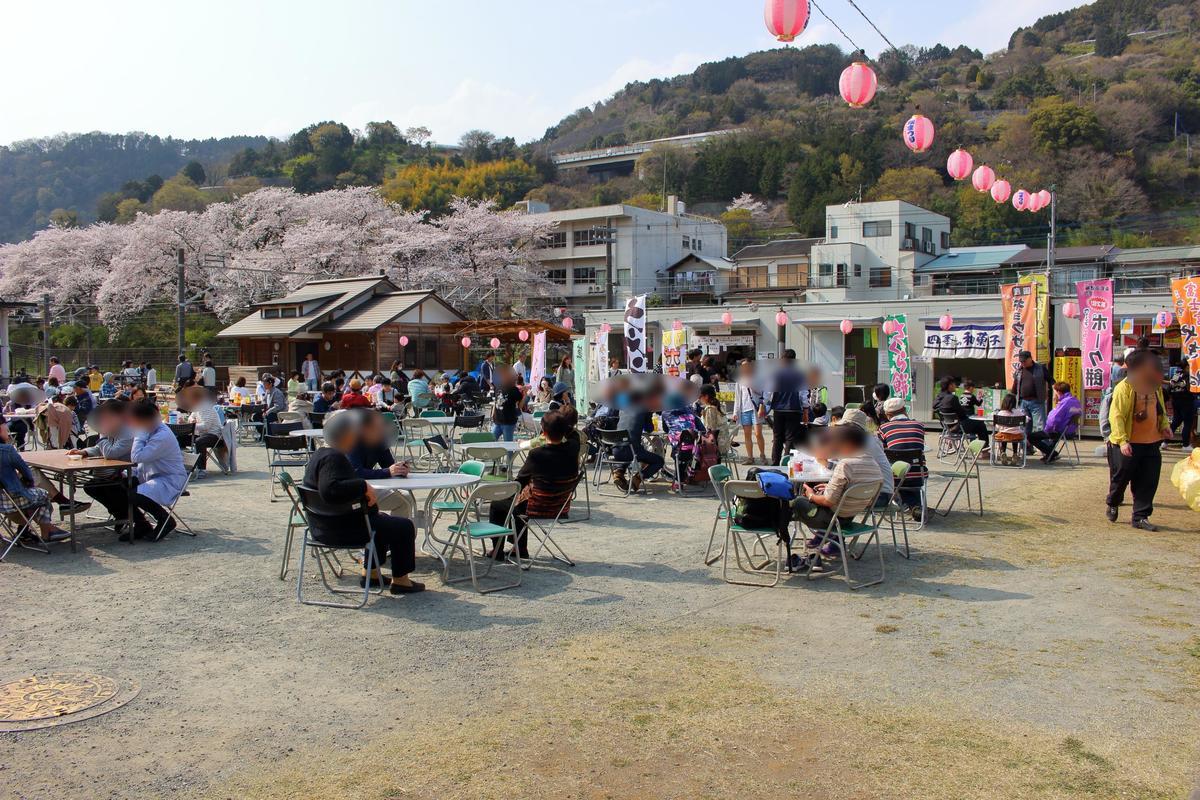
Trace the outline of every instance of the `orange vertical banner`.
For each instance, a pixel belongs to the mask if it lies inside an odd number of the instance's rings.
[[[1036,311],[1038,287],[1036,283],[1002,284],[1001,291],[1003,314],[1005,349],[1005,363],[1007,367],[1006,385],[1011,392],[1015,384],[1015,376],[1020,367],[1019,353],[1024,350],[1029,350],[1036,339]]]
[[[1200,394],[1200,277],[1191,277],[1172,281],[1171,290],[1181,335],[1182,357],[1189,365],[1189,374],[1188,379],[1191,392]]]

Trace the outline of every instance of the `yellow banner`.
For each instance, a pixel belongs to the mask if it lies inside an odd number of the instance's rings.
[[[1050,310],[1049,306],[1050,296],[1048,275],[1044,273],[1025,274],[1018,277],[1018,283],[1035,283],[1038,287],[1036,310],[1036,343],[1035,360],[1045,365],[1050,363]]]
[[[1055,382],[1065,382],[1070,385],[1072,394],[1077,398],[1082,398],[1082,358],[1078,356],[1060,356],[1053,359],[1053,375]]]

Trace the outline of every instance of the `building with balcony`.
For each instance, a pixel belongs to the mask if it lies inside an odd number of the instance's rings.
[[[735,263],[729,259],[700,256],[693,253],[686,256],[660,273],[655,293],[666,305],[713,305],[719,297],[727,296],[736,279]]]
[[[736,269],[724,297],[731,299],[742,299],[769,303],[802,302],[810,281],[811,262],[810,257],[813,247],[823,241],[818,238],[795,238],[778,240],[743,247],[733,255]]]
[[[542,215],[558,225],[537,256],[551,281],[560,287],[564,305],[576,311],[605,308],[609,279],[615,302],[633,295],[656,292],[668,269],[689,256],[720,261],[726,257],[727,237],[725,226],[717,220],[687,213],[683,203],[670,196],[665,213],[624,204],[555,211],[543,203],[525,201],[520,205],[526,213]],[[609,256],[612,260],[611,276],[607,267]]]

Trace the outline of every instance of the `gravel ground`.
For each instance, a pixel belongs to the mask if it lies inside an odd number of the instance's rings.
[[[140,683],[134,702],[100,718],[39,732],[0,735],[0,798],[265,797],[708,796],[676,781],[679,771],[702,773],[703,753],[654,750],[672,763],[625,768],[647,751],[632,738],[579,737],[578,718],[650,736],[618,698],[584,706],[598,679],[623,698],[655,686],[653,697],[689,690],[668,715],[675,730],[726,731],[777,708],[741,706],[730,689],[725,719],[686,715],[687,697],[706,693],[706,676],[719,673],[802,710],[818,686],[827,718],[776,718],[776,724],[804,726],[828,747],[837,732],[869,731],[884,751],[894,736],[911,735],[902,758],[882,778],[857,769],[838,774],[827,796],[1184,797],[1194,781],[1200,716],[1199,524],[1165,479],[1175,456],[1166,459],[1155,535],[1103,519],[1104,467],[1089,454],[1081,468],[984,469],[987,516],[955,513],[916,534],[911,562],[886,549],[887,582],[853,594],[839,580],[793,581],[773,590],[726,585],[701,559],[716,500],[671,496],[662,486],[631,500],[593,495],[593,520],[564,528],[558,538],[579,563],[575,568],[539,567],[517,589],[485,597],[427,575],[431,591],[416,597],[374,599],[361,613],[297,605],[294,582],[277,580],[286,504],[268,502],[262,449],[244,448],[239,475],[201,481],[179,508],[201,535],[128,546],[107,532],[86,538],[78,554],[62,546],[48,556],[20,550],[0,567],[0,681],[47,670],[82,670]],[[496,701],[567,731],[536,750],[539,733],[524,729],[542,776],[516,793],[476,781],[505,772],[489,760],[443,765],[436,756],[452,751],[450,736],[496,721],[486,711]],[[395,785],[364,784],[344,777],[318,787],[304,781],[382,771],[411,751],[433,754]],[[951,727],[970,724],[961,741],[1003,735],[991,751],[1009,753],[984,772],[985,758],[944,751]],[[748,765],[713,774],[747,797],[779,795]],[[582,763],[597,770],[585,787],[560,783]],[[979,779],[973,790],[936,789],[972,775]],[[333,764],[328,758],[362,752],[373,760]],[[581,653],[582,670],[565,668],[562,653]],[[910,794],[898,788],[917,769],[920,780]],[[1049,788],[1039,782],[1046,772],[1066,776]],[[434,562],[421,556],[417,571],[428,574]]]

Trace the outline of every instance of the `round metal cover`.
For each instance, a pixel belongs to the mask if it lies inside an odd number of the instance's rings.
[[[136,685],[123,687],[115,680],[105,676],[76,672],[56,672],[26,676],[0,684],[0,731],[24,730],[55,725],[96,716],[123,705],[137,693]]]

